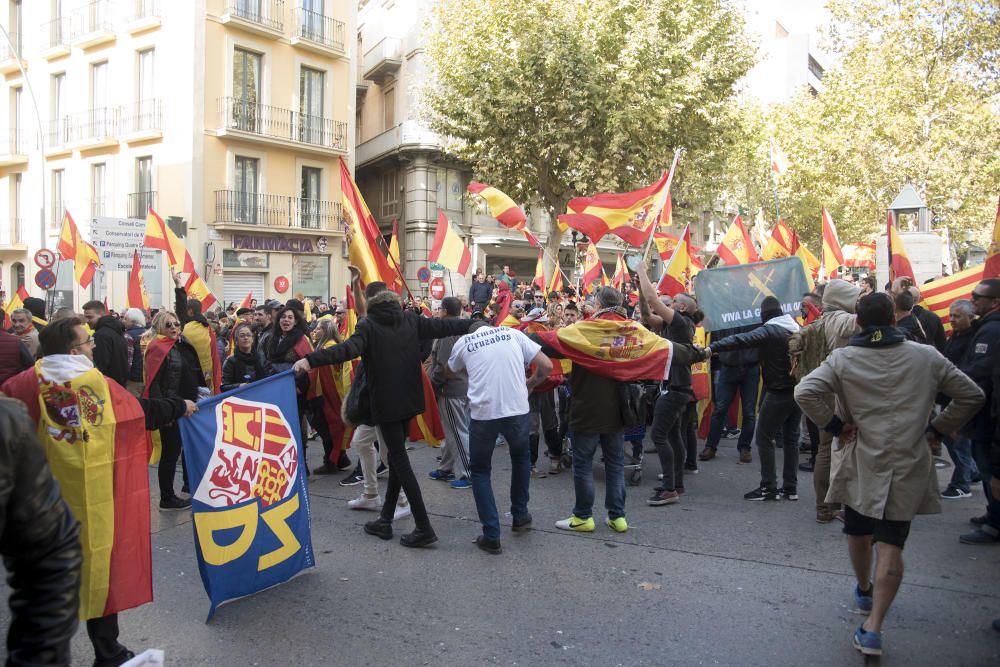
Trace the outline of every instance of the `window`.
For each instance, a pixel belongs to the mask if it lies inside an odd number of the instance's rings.
[[[325,144],[323,134],[323,116],[324,106],[323,102],[325,78],[325,72],[305,67],[301,67],[300,71],[299,130],[299,140],[306,143],[317,144]]]
[[[12,222],[11,229],[18,229],[21,215],[21,197],[22,173],[15,173],[10,179],[10,215]]]
[[[54,229],[59,229],[62,223],[65,211],[64,202],[64,170],[60,169],[52,171],[51,176],[52,183],[50,209],[50,226]]]
[[[395,89],[394,87],[383,90],[383,130],[388,130],[395,126]]]
[[[437,168],[436,199],[437,207],[445,210],[464,211],[464,204],[463,189],[461,186],[462,179],[459,171],[453,169]]]
[[[62,146],[66,144],[69,138],[70,123],[66,115],[66,73],[53,74],[51,79],[50,102],[51,121],[48,142],[49,146]]]
[[[363,143],[364,139],[363,128],[363,107],[359,105],[358,109],[356,111],[356,115],[355,119],[356,125],[356,131],[357,143]]]
[[[23,33],[23,27],[22,0],[13,0],[10,5],[10,21],[8,24],[11,28],[10,38],[14,48],[14,53],[20,58],[22,53]]]
[[[322,43],[324,40],[324,0],[301,0],[300,24],[302,36],[313,41]]]
[[[103,217],[105,214],[105,193],[106,167],[105,163],[99,163],[91,165],[91,217]]]
[[[155,52],[153,48],[137,52],[136,83],[137,100],[141,103],[146,102],[151,102],[155,96],[153,87],[154,71],[154,58]]]
[[[235,128],[251,132],[258,132],[260,92],[261,55],[242,49],[237,48],[234,52],[233,75],[233,119]]]
[[[88,121],[89,125],[87,137],[101,137],[114,136],[115,134],[111,125],[113,121],[112,110],[108,109],[108,63],[104,62],[91,64],[91,71],[90,108]]]
[[[237,156],[235,162],[235,197],[236,221],[246,224],[257,224],[257,187],[259,171],[259,159]]]
[[[314,167],[302,167],[300,195],[301,201],[301,226],[305,228],[318,229],[322,227],[320,217],[321,179],[323,169]]]
[[[398,177],[398,173],[393,169],[382,174],[381,217],[397,216],[399,212]]]
[[[24,139],[21,126],[22,122],[21,114],[22,104],[22,87],[12,87],[10,94],[10,108],[9,112],[10,124],[10,143],[6,150],[12,154],[24,154]]]
[[[149,209],[156,207],[155,195],[156,195],[152,177],[152,156],[143,156],[136,159],[135,163],[134,186],[134,192],[129,195],[128,212],[130,218],[139,219],[145,219]]]

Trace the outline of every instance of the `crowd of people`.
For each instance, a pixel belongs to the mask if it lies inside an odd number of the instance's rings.
[[[435,309],[425,300],[406,299],[382,282],[363,285],[353,267],[349,300],[294,299],[210,310],[184,292],[182,276],[176,273],[173,309],[110,311],[101,300],[47,314],[44,301],[31,297],[10,314],[11,331],[0,332],[0,391],[28,404],[28,418],[8,401],[0,401],[0,432],[6,533],[22,532],[24,549],[10,557],[15,628],[37,613],[48,614],[46,638],[25,644],[13,630],[7,641],[15,664],[68,664],[68,640],[75,628],[79,570],[93,557],[86,539],[81,547],[74,519],[86,522],[86,511],[60,502],[39,455],[61,431],[48,424],[86,430],[86,425],[38,410],[49,377],[69,388],[80,377],[106,379],[106,399],[140,415],[146,429],[154,432],[160,510],[184,510],[192,505],[177,421],[197,410],[198,400],[294,368],[305,443],[318,438],[323,448],[322,464],[306,474],[345,474],[340,485],[362,487],[348,507],[379,512],[363,531],[384,540],[393,538],[393,522],[412,514],[415,527],[398,540],[404,547],[426,547],[437,541],[405,444],[417,416],[436,409],[444,432],[444,447],[429,480],[471,490],[483,529],[475,544],[489,554],[502,554],[502,531],[491,479],[493,452],[504,442],[511,460],[510,507],[512,531],[530,530],[530,479],[560,474],[571,460],[575,499],[559,530],[595,532],[593,464],[599,448],[605,470],[605,525],[614,532],[627,532],[626,469],[641,465],[645,438],[659,461],[658,482],[646,502],[653,506],[676,505],[688,491],[683,480],[714,460],[722,437],[738,437],[739,464],[752,464],[756,447],[761,482],[743,496],[749,502],[797,501],[800,473],[810,473],[816,494],[816,522],[842,521],[857,582],[852,598],[868,619],[853,633],[854,646],[868,655],[882,652],[881,625],[903,577],[902,552],[914,515],[940,511],[940,499],[966,498],[981,481],[988,509],[960,539],[972,545],[1000,544],[1000,422],[993,384],[1000,373],[1000,279],[983,279],[969,297],[951,304],[951,334],[947,336],[939,318],[921,307],[918,286],[902,278],[876,292],[874,281],[829,280],[804,296],[798,318],[786,313],[774,296],[762,299],[759,324],[704,336],[700,306],[694,295],[660,296],[640,263],[633,289],[598,287],[581,296],[571,287],[550,293],[514,279],[507,266],[496,280],[479,271],[467,295],[445,297]],[[624,327],[648,354],[664,354],[670,369],[654,378],[595,357],[574,356],[569,341]],[[99,666],[122,664],[133,654],[118,641],[117,614],[98,611],[84,617]],[[704,448],[698,452],[698,395],[692,367],[709,361],[712,411]],[[938,489],[934,461],[944,445],[955,469],[947,488]],[[61,485],[82,483],[71,469],[52,466]],[[41,449],[23,420],[35,420]],[[777,447],[784,451],[780,480],[776,468]],[[739,401],[739,415],[732,424],[730,406]],[[538,462],[542,440],[548,465]],[[25,522],[25,506],[38,521]],[[50,553],[47,563],[29,556]]]

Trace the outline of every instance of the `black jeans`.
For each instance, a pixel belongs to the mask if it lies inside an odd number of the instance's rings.
[[[389,470],[386,494],[380,518],[392,522],[401,487],[405,491],[417,528],[430,528],[429,521],[420,488],[410,463],[405,445],[408,428],[408,420],[404,421],[378,424],[383,441],[382,445],[386,447]]]
[[[161,500],[167,500],[176,496],[174,488],[174,481],[178,460],[181,454],[182,445],[179,429],[174,423],[169,426],[162,427],[159,431],[161,442],[161,454],[157,474]]]
[[[693,470],[697,468],[697,445],[698,447],[697,434],[698,427],[697,418],[697,401],[690,401],[690,399],[681,417],[680,429],[684,441],[685,451],[685,467]]]
[[[820,434],[817,425],[807,418],[805,419],[810,443],[810,452],[811,454],[810,461],[815,462],[818,451],[820,440]]]
[[[119,630],[117,613],[108,616],[86,620],[87,632],[93,646],[95,654],[95,662],[110,661],[120,657],[128,649],[118,642]]]
[[[761,487],[773,491],[777,488],[775,461],[775,441],[780,431],[782,446],[784,451],[783,462],[783,488],[797,487],[798,446],[799,428],[801,412],[794,399],[793,389],[786,390],[767,390],[760,408],[755,436],[760,461],[761,475]]]
[[[689,395],[682,391],[672,390],[665,394],[661,394],[655,402],[651,436],[661,464],[663,476],[662,488],[672,492],[678,486],[683,486],[683,469],[685,454],[684,442],[681,430],[681,422],[688,403]]]

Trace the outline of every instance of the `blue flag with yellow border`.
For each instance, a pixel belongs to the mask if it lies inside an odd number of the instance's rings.
[[[201,576],[211,604],[208,621],[222,603],[281,584],[315,563],[310,534],[310,512],[294,379],[291,370],[199,402],[199,412],[179,421],[192,498],[194,535]]]

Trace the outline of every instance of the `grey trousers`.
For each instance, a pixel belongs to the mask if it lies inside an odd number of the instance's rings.
[[[445,440],[439,469],[453,472],[457,478],[470,478],[469,465],[469,406],[467,397],[456,397],[438,396],[438,405],[445,434]]]

